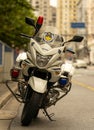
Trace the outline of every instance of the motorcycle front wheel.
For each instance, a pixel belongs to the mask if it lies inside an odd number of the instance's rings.
[[[26,105],[24,105],[21,117],[21,124],[24,126],[28,126],[32,121],[32,119],[36,118],[38,114],[40,107],[41,100],[42,98],[42,94],[35,92],[34,91],[29,101],[24,104]]]

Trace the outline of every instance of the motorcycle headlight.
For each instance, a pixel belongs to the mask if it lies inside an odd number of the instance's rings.
[[[36,61],[38,66],[42,67],[46,66],[49,61],[51,56],[46,56],[40,55],[38,52],[37,55]]]

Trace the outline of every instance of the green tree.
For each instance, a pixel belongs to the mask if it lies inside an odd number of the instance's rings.
[[[29,34],[27,35],[32,35],[32,34],[34,30],[34,29],[25,23],[25,18],[26,16],[36,19],[33,13],[33,10],[31,6],[27,0],[0,0],[0,40],[1,40],[6,43],[10,46],[14,46],[13,45],[16,47],[23,48],[27,43],[28,41],[29,43],[29,39],[23,38],[21,38],[19,34],[22,33]]]

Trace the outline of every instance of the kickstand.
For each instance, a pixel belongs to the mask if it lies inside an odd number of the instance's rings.
[[[47,116],[50,121],[56,121],[54,120],[50,117],[54,116],[54,113],[51,113],[50,116],[45,108],[42,110],[44,110],[43,113],[46,117]]]

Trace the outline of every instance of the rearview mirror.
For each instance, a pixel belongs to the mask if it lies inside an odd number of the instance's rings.
[[[63,42],[62,46],[64,46],[65,43],[72,42],[81,42],[82,41],[84,37],[75,35],[72,39],[67,41]]]
[[[74,42],[81,42],[82,41],[84,37],[75,35],[70,41],[69,39],[69,42],[73,41]]]
[[[30,25],[34,27],[35,28],[35,32],[34,35],[36,35],[36,34],[39,30],[41,27],[43,23],[43,17],[41,16],[39,16],[36,23],[35,24],[35,20],[28,17],[25,17],[25,22]]]
[[[35,29],[35,20],[28,17],[25,17],[25,22],[29,25],[33,26]]]

